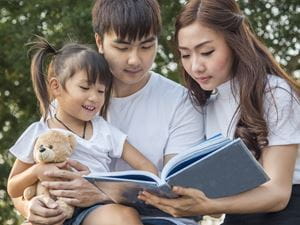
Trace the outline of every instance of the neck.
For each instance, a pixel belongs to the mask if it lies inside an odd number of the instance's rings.
[[[63,116],[58,114],[54,114],[54,117],[56,124],[63,128],[68,130],[73,133],[85,139],[86,135],[86,131],[87,123],[88,123],[87,121],[75,120],[66,120]]]
[[[133,84],[126,84],[120,80],[114,79],[113,84],[113,97],[127,97],[137,92],[143,88],[146,85],[150,78],[150,72],[149,75],[144,77],[142,80],[137,83]]]

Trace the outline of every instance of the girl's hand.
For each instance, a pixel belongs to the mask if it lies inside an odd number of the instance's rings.
[[[146,204],[150,204],[163,211],[170,214],[175,217],[192,216],[206,215],[209,214],[209,208],[212,204],[213,200],[206,197],[203,192],[192,188],[173,187],[173,192],[179,195],[180,197],[174,199],[162,198],[149,193],[144,190],[138,197],[139,199],[145,201]]]

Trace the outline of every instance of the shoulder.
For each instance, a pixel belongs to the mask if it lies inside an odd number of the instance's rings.
[[[155,93],[161,97],[159,98],[172,99],[181,99],[187,97],[188,93],[186,88],[180,84],[165,77],[157,73],[153,72],[152,71],[150,83],[151,81],[151,87],[153,94]]]
[[[93,118],[92,122],[95,127],[94,128],[95,131],[100,133],[105,136],[110,136],[115,134],[116,133],[122,133],[119,129],[114,126],[107,121],[101,116],[97,116]]]
[[[268,76],[265,93],[266,101],[272,103],[272,101],[278,104],[281,104],[288,105],[294,102],[295,101],[299,103],[299,97],[296,96],[296,94],[286,80],[278,76],[272,75],[268,75]]]

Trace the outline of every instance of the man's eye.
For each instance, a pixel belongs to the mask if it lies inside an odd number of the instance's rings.
[[[142,49],[149,49],[153,47],[154,45],[153,44],[151,45],[142,46]]]
[[[129,49],[126,47],[116,47],[117,49],[121,51],[125,51]]]

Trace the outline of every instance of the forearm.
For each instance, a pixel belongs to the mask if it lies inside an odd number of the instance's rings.
[[[34,165],[32,166],[20,173],[13,176],[9,178],[7,188],[8,188],[8,192],[10,196],[10,197],[15,198],[22,196],[25,188],[35,183],[38,179],[36,172],[37,168],[37,165]]]
[[[289,200],[291,192],[286,190],[281,190],[279,186],[273,187],[269,184],[265,184],[257,188],[238,195],[218,199],[214,199],[210,211],[213,213],[238,213],[236,214],[243,213],[249,213],[270,212],[274,212],[279,211],[285,208]]]
[[[25,200],[21,197],[17,198],[12,198],[12,203],[13,201],[14,206],[19,213],[24,217],[27,218],[28,210],[28,201]]]

